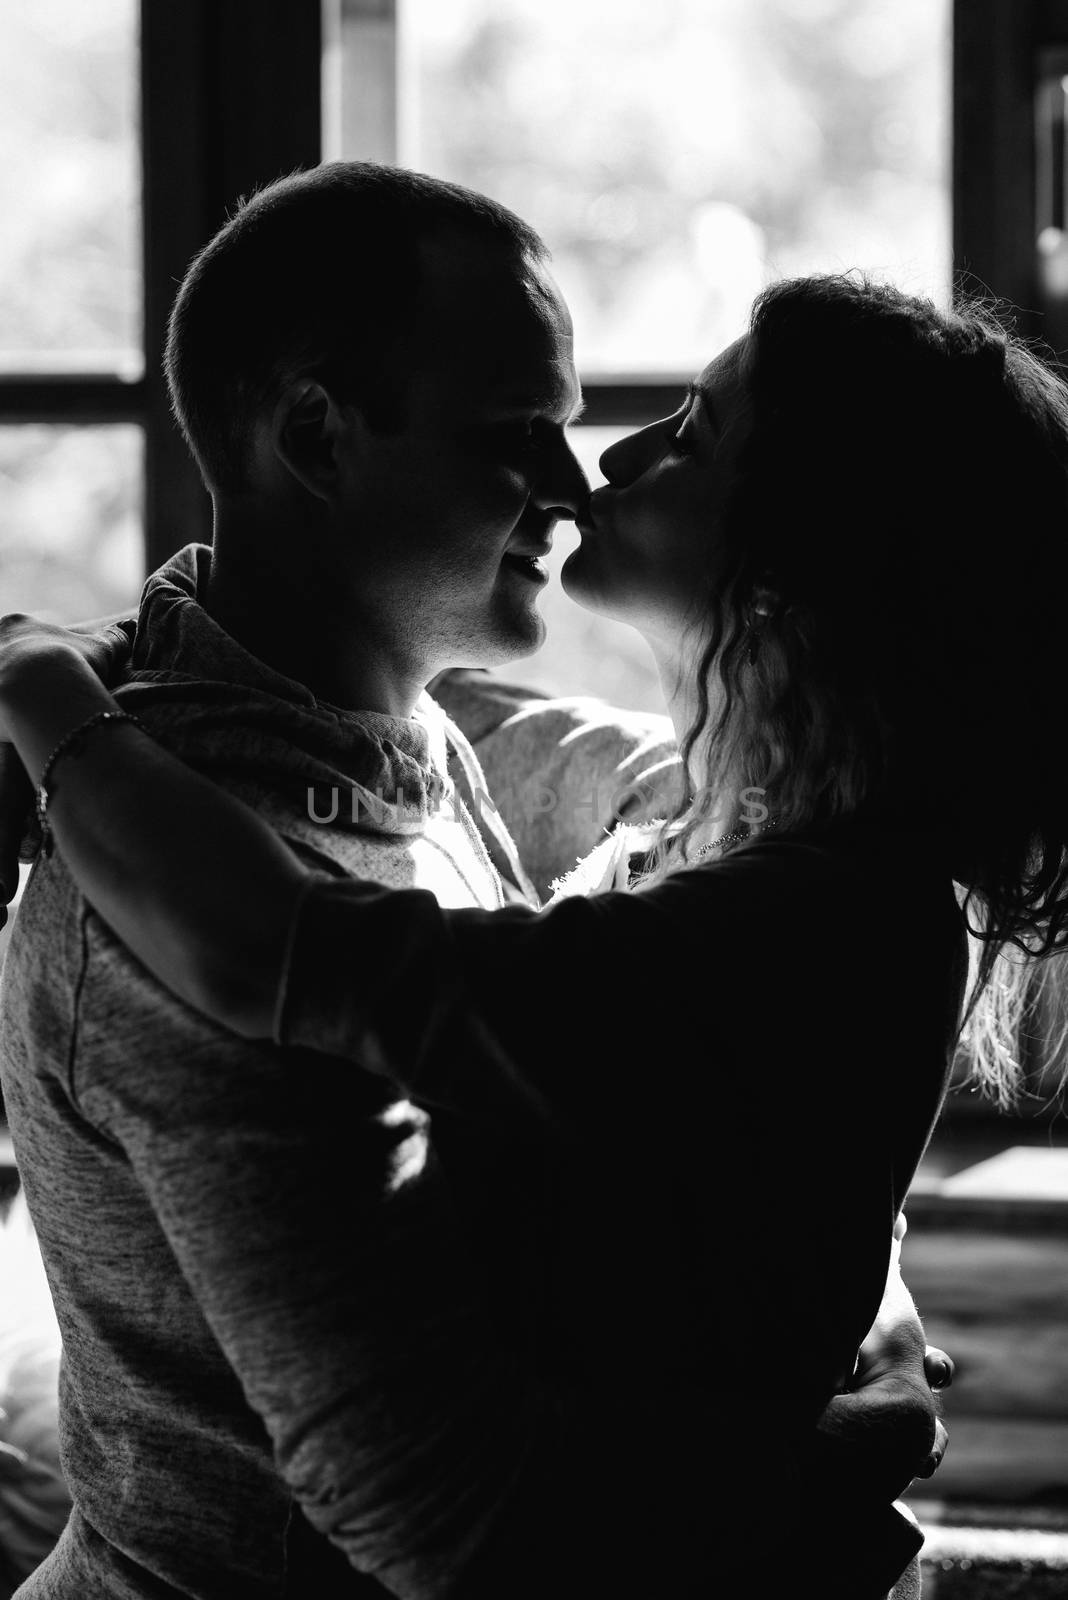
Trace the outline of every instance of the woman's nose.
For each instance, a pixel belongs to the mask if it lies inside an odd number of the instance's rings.
[[[601,472],[610,485],[623,486],[632,482],[640,476],[657,456],[662,448],[664,423],[658,421],[618,441],[602,453],[599,463]]]

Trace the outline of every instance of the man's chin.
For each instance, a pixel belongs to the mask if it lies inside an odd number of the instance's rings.
[[[477,641],[472,638],[463,652],[464,660],[456,659],[453,664],[459,666],[492,668],[523,659],[538,653],[546,641],[547,631],[545,622],[536,610],[526,608],[520,613],[513,611],[506,617],[498,617],[496,626],[482,635]]]
[[[537,653],[546,644],[547,628],[542,616],[533,608],[522,617],[515,619],[513,625],[496,642],[501,652],[498,658],[500,662],[523,659]]]

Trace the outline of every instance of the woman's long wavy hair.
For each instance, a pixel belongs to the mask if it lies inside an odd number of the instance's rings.
[[[1016,1037],[1028,1004],[1032,962],[1068,944],[1068,672],[1068,388],[985,307],[971,303],[945,313],[926,301],[850,275],[789,280],[771,286],[756,301],[741,364],[748,418],[711,552],[707,592],[700,598],[700,708],[683,746],[684,767],[698,750],[709,785],[700,795],[690,786],[661,837],[659,870],[687,860],[709,795],[760,789],[781,833],[865,816],[907,827],[942,860],[956,882],[973,942],[973,970],[961,1033],[980,1083],[1003,1105],[1011,1102],[1017,1078]]]

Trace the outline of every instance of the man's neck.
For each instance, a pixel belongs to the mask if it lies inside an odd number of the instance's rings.
[[[272,535],[252,542],[227,530],[220,540],[218,519],[209,582],[201,603],[215,622],[248,652],[274,670],[306,687],[318,700],[349,710],[375,711],[401,718],[409,717],[426,683],[415,673],[398,670],[352,602],[343,583],[331,582],[311,562],[301,562],[299,537],[284,544]]]

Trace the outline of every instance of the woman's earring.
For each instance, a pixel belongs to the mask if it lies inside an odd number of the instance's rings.
[[[779,597],[775,590],[762,584],[756,588],[745,632],[748,639],[747,659],[750,666],[755,665],[759,652],[761,636],[769,618],[781,604]]]

